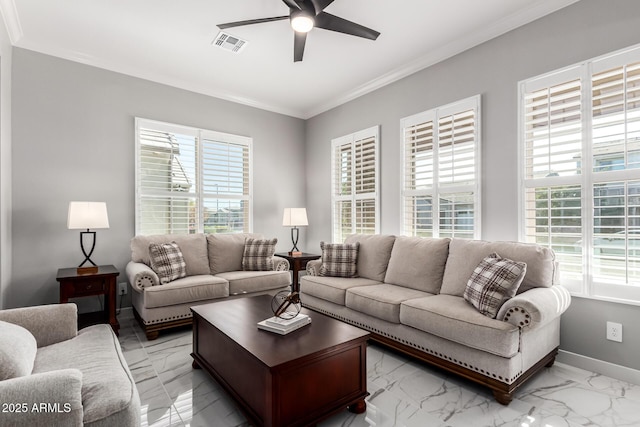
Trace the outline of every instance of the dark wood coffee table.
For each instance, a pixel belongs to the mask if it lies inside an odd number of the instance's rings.
[[[193,368],[203,368],[235,399],[251,423],[257,426],[275,427],[312,425],[348,407],[352,412],[361,413],[366,410],[366,342],[370,333],[315,312],[303,309],[312,319],[312,324],[283,336],[258,329],[256,323],[273,315],[270,307],[271,297],[266,295],[228,300],[192,307],[193,319]]]

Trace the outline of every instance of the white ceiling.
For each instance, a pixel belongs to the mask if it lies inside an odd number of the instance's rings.
[[[308,118],[559,9],[579,0],[335,0],[325,11],[382,32],[376,42],[316,28],[309,33],[303,62],[293,63],[293,33],[287,20],[233,28],[225,31],[250,42],[240,54],[234,54],[211,45],[220,23],[288,14],[288,7],[278,0],[0,0],[0,6],[12,43],[16,46],[289,115],[296,117]]]

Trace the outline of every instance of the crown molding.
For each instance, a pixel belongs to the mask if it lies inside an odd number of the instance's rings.
[[[73,51],[32,43],[24,39],[14,0],[0,0],[0,8],[12,45],[30,50],[95,67],[139,78],[232,102],[305,120],[339,106],[454,56],[462,52],[581,0],[541,0],[527,8],[508,16],[492,25],[458,39],[383,75],[361,85],[337,97],[332,98],[308,109],[294,109],[267,103],[252,98],[239,96],[232,93],[213,89],[209,86],[196,84],[182,79],[169,78],[161,73],[136,68],[121,64],[116,64]]]
[[[14,0],[0,0],[0,12],[2,15],[3,19],[11,44],[15,45],[24,37],[17,10]]]
[[[29,42],[25,38],[17,47],[55,57],[110,71],[131,77],[138,78],[160,84],[228,101],[247,106],[297,118],[305,119],[300,111],[262,102],[258,100],[241,96],[228,92],[213,90],[205,85],[194,84],[186,80],[169,78],[165,75],[148,70],[102,60],[96,57],[73,51]]]
[[[543,0],[527,8],[508,16],[492,25],[487,27],[480,31],[454,41],[415,60],[395,69],[356,88],[339,97],[335,98],[306,111],[301,115],[305,120],[360,97],[447,59],[535,20],[564,8],[581,0]]]

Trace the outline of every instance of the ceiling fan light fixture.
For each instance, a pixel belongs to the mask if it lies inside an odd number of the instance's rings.
[[[314,18],[312,14],[305,10],[298,10],[291,13],[291,26],[293,30],[297,32],[306,33],[310,31],[314,26]]]

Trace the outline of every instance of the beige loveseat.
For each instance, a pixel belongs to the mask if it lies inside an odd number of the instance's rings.
[[[125,269],[132,291],[132,299],[134,314],[145,331],[148,340],[152,340],[158,337],[159,330],[191,324],[192,320],[191,306],[207,303],[220,298],[232,298],[249,295],[272,294],[290,288],[291,279],[288,260],[278,257],[273,257],[273,271],[243,271],[242,264],[245,240],[249,237],[257,239],[263,238],[261,234],[245,233],[234,234],[204,234],[137,236],[131,240],[132,258]],[[183,255],[186,266],[186,277],[175,280],[161,285],[158,276],[150,266],[149,247],[151,243],[171,243],[177,243]]]
[[[77,331],[77,308],[75,304],[56,304],[5,310],[0,311],[0,402],[3,406],[0,415],[0,426],[54,426],[58,427],[75,426],[109,427],[114,426],[140,426],[140,402],[135,383],[124,358],[117,338],[109,325],[99,324]]]
[[[307,263],[307,274],[301,278],[301,299],[304,306],[371,331],[372,339],[489,387],[499,403],[508,404],[514,391],[537,371],[553,364],[559,344],[560,316],[570,305],[570,296],[567,290],[556,283],[556,266],[554,251],[537,245],[509,242],[489,242],[458,239],[439,239],[377,235],[357,235],[348,237],[347,242],[359,242],[356,278],[328,277],[318,275],[322,260]],[[517,294],[502,305],[494,319],[481,313],[463,298],[467,283],[481,261],[494,252],[505,258],[526,263],[526,273]]]

